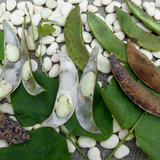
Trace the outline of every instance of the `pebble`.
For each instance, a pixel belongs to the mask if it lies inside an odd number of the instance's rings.
[[[97,12],[98,10],[98,8],[92,5],[88,5],[87,9],[88,7],[88,11],[92,12],[93,13]]]
[[[111,0],[100,0],[102,1],[102,5],[108,5],[113,1]]]
[[[6,1],[7,9],[8,11],[12,11],[16,6],[17,4],[16,0],[8,0]]]
[[[123,31],[119,31],[115,33],[114,33],[117,37],[118,38],[122,41],[125,37],[125,35]]]
[[[41,15],[43,19],[47,19],[52,13],[52,10],[48,8],[44,8],[41,13]]]
[[[113,120],[113,133],[115,133],[121,130],[121,128],[115,118]]]
[[[82,23],[84,26],[87,22],[87,15],[86,14],[82,14],[80,15]]]
[[[11,13],[7,11],[5,11],[1,17],[0,19],[0,23],[2,23],[3,20],[9,21],[10,19]]]
[[[65,16],[63,15],[68,15],[69,13],[72,9],[72,4],[68,2],[64,2],[61,7],[61,11],[60,9],[62,15]]]
[[[74,153],[76,149],[76,148],[69,139],[66,139],[67,145],[68,146],[68,150],[70,153]],[[75,144],[75,141],[72,135],[71,137],[72,140]]]
[[[151,52],[145,49],[141,48],[138,50],[147,56],[149,60],[152,60],[153,58],[153,56]]]
[[[69,53],[68,53],[66,45],[63,45],[61,48],[62,53],[66,54],[65,55],[69,56]]]
[[[122,139],[128,134],[128,129],[121,129],[118,134],[119,139],[123,140]],[[129,141],[133,139],[135,137],[133,136],[135,135],[131,134],[127,137],[126,141]]]
[[[85,12],[89,9],[87,8],[88,6],[88,0],[84,0],[78,5],[80,6],[80,10],[83,12]]]
[[[43,127],[43,125],[41,124],[37,124],[33,126],[34,130],[38,128]]]
[[[100,47],[99,48],[99,52],[97,53],[102,54],[103,50],[103,48],[96,39],[93,39],[91,43],[91,47],[92,49],[96,46]]]
[[[9,103],[3,103],[0,107],[0,112],[5,113],[7,113],[11,115],[14,115],[14,113],[12,105]]]
[[[151,52],[154,57],[159,58],[160,58],[160,51],[156,51],[158,52]]]
[[[47,0],[33,0],[33,3],[37,5],[44,5],[45,4]]]
[[[102,160],[100,156],[100,151],[97,147],[93,147],[89,149],[87,155],[89,160]]]
[[[80,136],[78,139],[78,140],[80,147],[85,148],[90,148],[95,146],[96,145],[96,141],[93,139],[89,137]]]
[[[32,70],[33,72],[37,71],[38,67],[38,63],[33,59],[31,59],[31,64]]]
[[[98,54],[97,63],[97,67],[98,71],[103,72],[101,73],[107,74],[111,72],[111,68],[109,59],[105,57],[101,54]]]
[[[35,50],[34,47],[33,41],[31,36],[27,35],[26,38],[27,45],[29,50],[31,51]]]
[[[34,26],[38,26],[41,20],[41,14],[37,13],[39,14],[36,14],[32,15],[32,22]]]
[[[122,158],[127,156],[130,152],[129,148],[123,144],[122,144],[114,154],[115,158],[119,159],[123,159]]]
[[[47,72],[51,69],[52,65],[52,62],[50,58],[49,57],[45,57],[43,61],[43,63],[44,67]]]
[[[56,29],[55,30],[52,34],[53,37],[57,37],[61,32],[61,27],[57,26],[58,25],[54,25],[52,26]]]
[[[155,3],[156,7],[160,7],[160,0],[156,0]]]
[[[57,42],[53,42],[47,49],[46,53],[48,54],[46,55],[52,55],[56,53],[56,49],[58,49],[58,45]]]
[[[41,49],[41,45],[39,45],[37,50],[38,54],[39,57],[40,55],[40,49],[41,51],[41,57],[45,55],[46,51],[46,46],[44,45],[42,45],[42,51]],[[36,56],[37,58],[37,54],[35,52]]]
[[[98,7],[102,6],[102,1],[100,0],[94,0],[93,3],[93,5]]]
[[[116,147],[118,145],[119,141],[119,139],[117,135],[116,134],[112,134],[110,138],[105,141],[100,142],[100,145],[104,148],[108,149],[112,149]]]
[[[48,8],[53,9],[57,7],[57,1],[53,0],[47,0],[46,5]]]
[[[7,143],[8,142],[2,139],[0,139],[0,148],[8,147],[10,145]]]
[[[58,43],[62,43],[65,42],[64,33],[62,33],[58,35],[56,39],[57,44]]]
[[[27,131],[31,131],[33,128],[33,126],[28,126],[30,127],[22,127]]]
[[[107,78],[107,81],[110,85],[111,82],[111,78],[112,80],[113,75],[111,75]]]
[[[117,20],[117,16],[116,13],[110,13],[112,14],[107,14],[106,19],[105,17],[105,22],[108,24],[112,24]]]
[[[105,11],[108,13],[112,13],[116,10],[114,10],[114,6],[116,6],[120,8],[121,7],[121,3],[119,2],[111,2],[107,7],[106,5]]]
[[[83,39],[85,43],[90,43],[92,40],[92,35],[89,33],[85,31],[82,32]]]
[[[38,34],[38,28],[35,26],[33,26],[34,34],[34,40],[36,41],[37,40],[39,35]],[[28,29],[28,35],[33,38],[32,29],[31,25]]]
[[[59,55],[58,54],[54,54],[51,58],[52,62],[56,63],[60,61]]]
[[[49,77],[54,78],[58,76],[60,71],[60,66],[57,64],[53,65],[53,66],[49,72]]]
[[[48,35],[46,37],[45,35],[42,39],[42,44],[45,45],[53,43],[55,40],[56,39],[52,36]],[[39,42],[40,44],[40,41]]]
[[[41,14],[41,13],[43,9],[43,7],[42,6],[38,6],[34,4],[33,7],[33,12],[36,14]]]

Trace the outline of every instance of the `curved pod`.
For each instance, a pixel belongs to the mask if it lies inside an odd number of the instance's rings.
[[[78,6],[76,6],[68,15],[65,23],[64,32],[65,41],[67,48],[69,54],[72,60],[78,68],[82,71],[83,71],[87,63],[89,58],[89,54],[85,46],[82,35],[82,24],[80,16],[80,7]]]
[[[76,105],[77,100],[78,82],[78,77],[77,70],[74,64],[70,58],[61,52],[59,50],[58,53],[60,57],[60,64],[59,87],[57,94],[56,100],[55,102],[53,111],[49,118],[43,122],[44,127],[45,126],[49,126],[54,127],[63,125],[66,121],[67,122],[74,112]],[[66,96],[64,95],[68,95],[71,97],[72,105],[70,113],[66,116],[62,118],[59,117],[56,112],[57,106],[58,106],[60,97]]]
[[[127,52],[128,61],[131,67],[137,76],[147,85],[158,92],[160,92],[160,70],[156,67],[155,66],[151,61],[140,53],[135,47],[133,43],[129,40],[128,40],[126,48]]]
[[[92,13],[91,12],[87,12],[87,20],[91,30],[93,34],[97,40],[102,46],[104,49],[110,53],[114,53],[119,60],[125,63],[127,63],[126,48],[126,44],[124,43],[115,36],[111,31],[105,22],[98,17]]]
[[[160,117],[160,98],[156,96],[146,89],[136,82],[128,73],[123,66],[122,67],[116,58],[114,54],[111,54],[110,57],[110,61],[112,69],[112,72],[117,81],[122,89],[129,98],[136,104],[141,108],[147,112],[149,113]]]
[[[46,90],[43,88],[36,82],[32,73],[31,63],[29,55],[29,53],[26,41],[25,34],[25,18],[24,20],[22,32],[21,41],[21,45],[22,61],[22,82],[27,92],[31,95],[37,95],[44,91]]]
[[[89,60],[84,70],[83,74],[81,78],[80,84],[78,90],[78,96],[76,110],[76,114],[79,124],[87,131],[93,133],[101,133],[99,129],[97,127],[94,121],[93,116],[93,98],[95,85],[96,81],[97,71],[97,61],[98,49],[96,46],[91,53]],[[82,83],[84,76],[88,74],[89,73],[93,73],[95,75],[94,78],[92,85],[93,89],[90,95],[88,96],[84,96],[82,92]]]
[[[148,50],[153,51],[160,51],[160,37],[154,35],[146,32],[133,22],[133,21],[130,15],[119,8],[115,6],[115,10],[118,18],[120,22],[122,29],[127,36],[134,42],[138,45]]]
[[[20,53],[20,46],[19,41],[15,33],[11,27],[8,23],[7,21],[3,20],[2,25],[3,23],[4,33],[4,48],[5,60],[3,68],[3,72],[1,76],[0,81],[4,80],[10,84],[12,85],[12,87],[11,91],[7,94],[1,97],[0,98],[3,98],[12,93],[19,85],[21,81],[21,53],[19,59],[15,62],[14,63],[8,60],[7,57],[6,46],[8,45],[12,45],[16,47],[19,51]]]
[[[128,6],[134,15],[143,22],[144,25],[153,31],[158,34],[160,34],[160,25],[155,19],[150,16],[139,7],[133,2],[130,0],[126,0],[126,2]]]

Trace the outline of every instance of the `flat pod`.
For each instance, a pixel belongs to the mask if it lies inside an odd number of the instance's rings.
[[[126,44],[124,43],[115,36],[111,31],[105,22],[98,17],[92,13],[91,12],[87,12],[87,20],[91,30],[93,34],[99,43],[101,44],[104,49],[110,53],[114,53],[118,59],[119,60],[125,63],[127,63],[126,46]]]
[[[7,142],[12,143],[18,144],[19,143],[23,143],[31,139],[30,135],[27,133],[19,123],[8,117],[2,113],[0,113],[0,136],[1,138],[6,140]]]
[[[133,2],[130,0],[126,0],[126,2],[128,6],[134,15],[143,22],[144,25],[153,31],[158,34],[160,34],[160,25],[154,18],[150,16],[139,7]]]
[[[61,52],[59,50],[58,52],[60,59],[60,67],[59,84],[59,88],[58,90],[56,99],[52,113],[48,119],[43,122],[44,127],[45,126],[49,126],[54,127],[63,125],[66,121],[67,122],[74,112],[76,105],[77,100],[78,82],[78,77],[77,70],[74,64],[70,58]],[[64,107],[68,107],[68,103],[72,104],[71,105],[71,106],[69,113],[67,108],[67,111],[66,108]],[[59,107],[61,108],[58,108]]]
[[[147,112],[149,113],[160,117],[160,98],[156,96],[146,89],[136,82],[128,73],[124,67],[120,65],[120,64],[113,53],[112,55],[111,53],[110,57],[110,61],[112,69],[112,72],[117,81],[122,89],[129,98],[136,104],[141,108]]]
[[[81,78],[80,84],[78,90],[78,96],[76,110],[76,114],[79,124],[87,131],[93,133],[101,133],[99,129],[97,127],[94,121],[93,116],[93,98],[95,85],[96,81],[97,71],[97,59],[98,49],[96,46],[91,53],[89,60],[84,70],[83,74]],[[83,94],[82,89],[83,87],[81,86],[83,82],[82,82],[85,76],[86,75],[91,73],[94,74],[94,81],[92,81],[92,91],[90,95],[85,94],[85,95]],[[91,82],[90,80],[89,84]],[[87,84],[87,79],[86,82]],[[89,93],[88,91],[87,93]]]
[[[126,48],[127,52],[128,61],[131,67],[135,73],[144,83],[158,92],[160,92],[160,70],[156,67],[155,66],[151,61],[140,53],[135,47],[133,43],[129,40],[128,40]]]
[[[31,63],[29,55],[29,53],[26,41],[25,34],[25,18],[24,20],[22,32],[21,41],[21,45],[22,61],[22,75],[21,73],[22,78],[22,82],[27,92],[32,95],[37,95],[46,90],[43,88],[36,82],[32,73]]]
[[[7,59],[7,54],[6,47],[7,45],[11,45],[17,48],[18,49],[20,53],[20,46],[19,41],[15,33],[11,27],[8,23],[7,21],[3,20],[2,25],[3,23],[4,33],[4,46],[5,60],[3,68],[3,72],[1,76],[0,81],[4,80],[5,82],[6,80],[7,84],[11,84],[12,85],[12,89],[10,89],[10,91],[4,95],[1,95],[0,99],[1,98],[3,98],[10,94],[19,86],[21,79],[21,55],[18,56],[20,56],[16,62],[12,62]]]
[[[71,11],[68,15],[65,24],[64,31],[65,41],[67,48],[67,50],[72,60],[78,68],[82,71],[83,71],[87,63],[89,58],[89,54],[85,46],[82,35],[82,24],[80,16],[80,8],[81,7],[77,6],[75,8],[71,10]]]
[[[133,22],[133,21],[130,15],[119,8],[115,6],[115,10],[118,18],[120,22],[122,29],[127,36],[135,43],[140,46],[148,50],[153,51],[160,51],[160,37],[154,35],[146,32]]]

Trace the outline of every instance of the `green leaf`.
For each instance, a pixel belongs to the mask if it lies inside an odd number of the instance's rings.
[[[90,137],[96,140],[97,141],[103,141],[107,139],[111,136],[113,128],[111,113],[110,113],[105,104],[100,93],[100,89],[99,85],[96,85],[95,89],[93,105],[93,115],[95,122],[97,126],[100,130],[102,134],[96,134],[90,133],[84,130],[79,124],[76,117],[75,112],[71,118],[65,125],[70,132],[71,133],[77,136],[83,136]]]
[[[4,50],[3,46],[4,34],[1,30],[0,32],[0,60],[3,60],[4,58]]]
[[[134,103],[133,103],[123,91],[117,82],[114,77],[113,77],[110,84],[103,90],[101,92],[103,98],[107,107],[108,107],[110,111],[113,115],[121,127],[127,128],[131,128],[135,123],[138,119],[142,113],[143,111]],[[131,76],[136,80],[137,78],[135,74],[133,72],[128,65],[125,67]]]
[[[135,133],[137,141],[140,147],[150,158],[150,159],[159,160],[160,142],[160,135],[159,137],[160,130],[160,126],[159,128],[160,122],[160,118],[152,115],[150,114],[143,116],[142,118],[138,124],[135,131],[136,131]]]
[[[53,33],[55,30],[56,29],[52,26],[48,24],[44,24],[43,26],[41,25],[38,26],[38,34],[41,35],[47,35]]]
[[[32,96],[26,92],[26,91],[21,83],[17,90],[12,93],[11,96],[11,100],[14,111],[17,117],[19,122],[23,127],[32,126],[38,123],[41,123],[49,117],[52,112],[54,105],[55,100],[58,89],[58,81],[54,79],[48,77],[39,73],[33,73],[34,76],[38,84],[39,84],[44,88],[46,89],[46,92],[42,92],[42,93],[36,96]]]
[[[70,153],[68,151],[67,144],[65,138],[63,137],[54,130],[53,128],[49,127],[42,127],[35,130],[29,132],[31,138],[32,139],[24,144],[10,144],[9,147],[3,148],[0,149],[1,160],[28,160],[26,159],[33,160],[72,160]]]

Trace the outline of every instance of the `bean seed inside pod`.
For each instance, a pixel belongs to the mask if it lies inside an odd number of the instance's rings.
[[[10,44],[9,43],[6,47],[6,53],[7,53],[6,57],[9,61],[14,63],[18,60],[20,56],[20,52],[18,48],[14,45]]]
[[[3,79],[0,83],[0,98],[3,97],[4,97],[10,93],[13,87],[12,86],[8,81],[4,80]]]
[[[89,72],[85,75],[84,76],[81,83],[81,90],[82,94],[84,97],[88,97],[93,91],[93,83],[94,85],[95,74],[93,72]]]
[[[23,66],[22,71],[22,77],[25,81],[29,80],[30,76],[30,66],[29,61],[26,61]]]
[[[56,111],[56,113],[59,118],[63,118],[67,116],[71,112],[72,106],[72,99],[70,95],[67,94],[65,95],[60,96],[59,100],[57,104]]]

